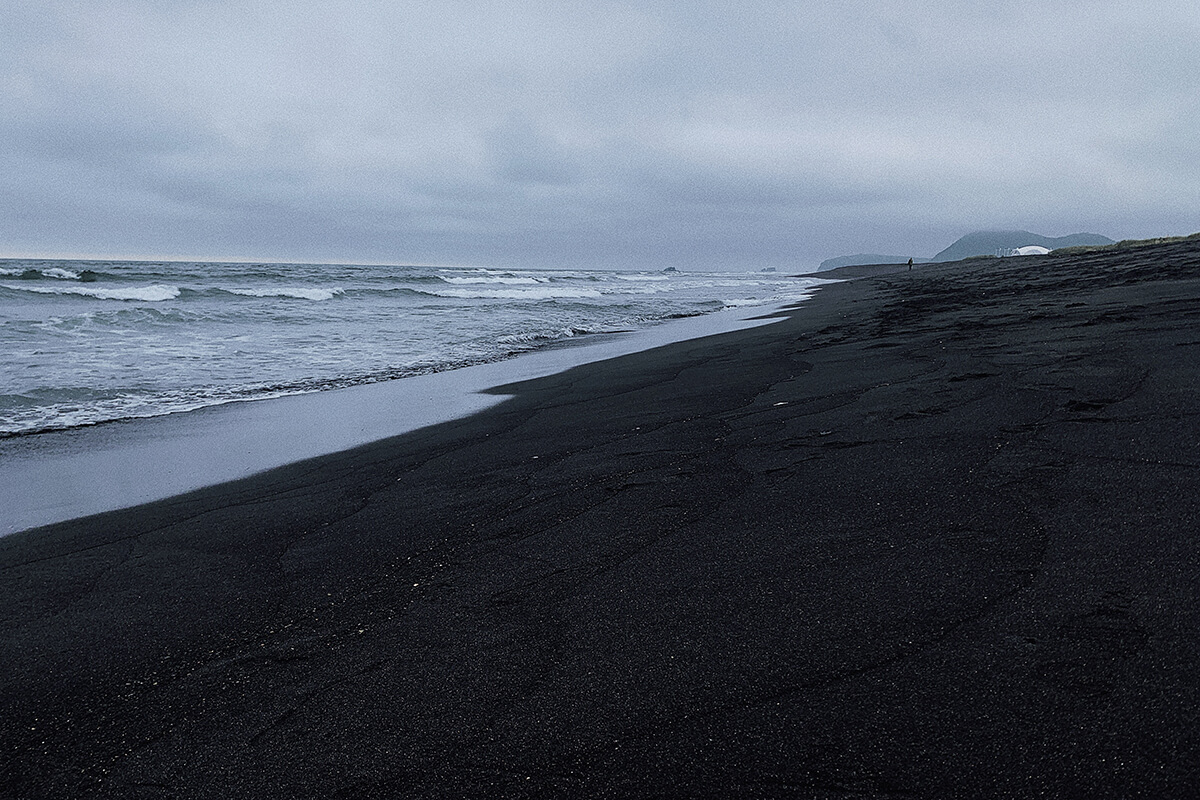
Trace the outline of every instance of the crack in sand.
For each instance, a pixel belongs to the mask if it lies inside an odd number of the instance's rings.
[[[334,680],[301,694],[296,701],[248,740],[247,745],[256,746],[265,737],[284,725],[318,697],[342,685],[350,682],[378,669],[390,661],[386,658],[381,658],[373,661],[348,675]]]

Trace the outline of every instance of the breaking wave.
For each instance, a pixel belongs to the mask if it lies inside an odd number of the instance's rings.
[[[346,294],[343,288],[336,288],[279,287],[258,289],[240,288],[222,290],[231,294],[261,298],[276,297],[302,299],[317,301],[329,300],[336,296]]]
[[[35,286],[0,284],[0,287],[16,292],[26,292],[47,295],[74,295],[104,300],[158,302],[178,298],[181,292],[180,288],[176,286],[157,284],[147,286],[112,288],[69,285],[47,286]]]
[[[491,299],[530,300],[579,299],[598,298],[602,296],[602,291],[591,289],[579,289],[548,287],[536,289],[447,289],[427,292],[436,296],[460,299]]]

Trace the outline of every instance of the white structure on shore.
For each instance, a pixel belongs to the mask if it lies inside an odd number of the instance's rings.
[[[1037,255],[1045,255],[1052,251],[1044,246],[1030,245],[1017,248],[1003,248],[997,252],[997,256],[1002,257]]]

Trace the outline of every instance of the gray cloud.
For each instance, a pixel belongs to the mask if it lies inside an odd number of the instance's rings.
[[[809,266],[825,257],[855,251],[930,253],[977,227],[1023,227],[1054,235],[1087,229],[1117,237],[1194,232],[1199,198],[1200,22],[1189,3],[1067,2],[766,2],[743,7],[710,2],[628,3],[439,2],[425,3],[98,0],[94,3],[13,0],[0,27],[0,251],[309,260],[716,267]]]

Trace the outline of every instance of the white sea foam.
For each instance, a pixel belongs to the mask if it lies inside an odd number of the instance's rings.
[[[734,299],[726,299],[721,301],[723,306],[727,308],[734,308],[760,306],[768,303],[779,302],[775,299],[747,298],[736,298]]]
[[[496,284],[513,285],[534,285],[547,282],[547,279],[541,279],[530,277],[499,275],[480,275],[478,276],[459,277],[451,276],[440,276],[442,280],[448,283],[459,285]]]
[[[625,275],[614,275],[618,280],[633,282],[653,282],[668,281],[672,279],[669,275],[643,275],[639,274]]]
[[[263,298],[270,297],[283,297],[316,301],[327,300],[345,293],[343,288],[286,287],[259,289],[249,288],[236,288],[224,290],[237,295]]]
[[[462,299],[498,299],[531,300],[576,299],[597,298],[602,296],[601,291],[586,289],[574,289],[555,287],[546,287],[534,289],[448,289],[431,292],[431,294],[443,297]]]
[[[173,299],[179,296],[180,289],[174,286],[159,284],[135,287],[107,288],[76,286],[54,286],[50,287],[2,284],[5,289],[41,294],[68,295],[76,295],[108,300],[158,302]]]
[[[634,284],[617,286],[604,290],[604,294],[611,295],[634,295],[667,294],[673,292],[672,287],[666,285],[648,284]]]
[[[817,285],[813,285],[802,291],[798,291],[778,293],[763,297],[746,297],[721,300],[722,304],[725,308],[735,308],[797,303],[809,299]]]
[[[107,421],[151,418],[252,399],[259,400],[313,392],[316,388],[265,388],[257,392],[249,390],[224,390],[219,389],[200,389],[169,394],[148,394],[126,393],[112,398],[90,399],[81,398],[77,401],[48,404],[17,410],[10,408],[0,421],[0,435],[34,431],[58,430],[92,425]]]
[[[0,267],[0,275],[16,276],[20,276],[31,270],[40,273],[43,277],[47,277],[68,280],[79,280],[80,274],[69,270],[55,267],[39,269],[25,268],[8,268]]]
[[[555,331],[530,331],[504,335],[497,338],[498,342],[505,344],[520,345],[574,337],[596,332],[595,330],[588,328],[565,327]]]
[[[77,273],[66,269],[58,268],[41,269],[41,275],[48,277],[69,280],[78,280],[81,276]]]
[[[716,288],[731,287],[742,288],[760,286],[773,287],[779,285],[779,281],[759,280],[751,278],[738,278],[706,278],[689,281],[691,288]]]

